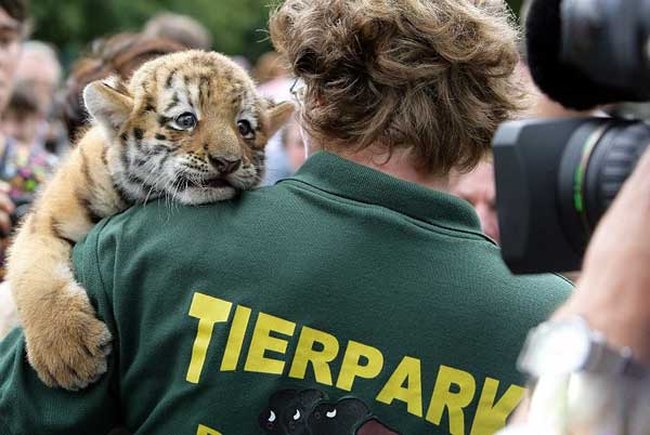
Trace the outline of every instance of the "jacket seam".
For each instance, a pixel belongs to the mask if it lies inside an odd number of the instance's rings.
[[[559,278],[567,284],[571,286],[571,287],[575,287],[575,283],[570,280],[563,275],[559,273],[553,273],[551,274]]]

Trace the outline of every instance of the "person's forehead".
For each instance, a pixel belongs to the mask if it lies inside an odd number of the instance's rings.
[[[19,32],[21,28],[21,23],[17,20],[10,16],[6,11],[6,10],[0,7],[0,31],[14,31]]]
[[[469,173],[461,175],[451,182],[452,190],[455,194],[466,196],[490,196],[494,195],[494,182],[492,165],[488,163],[482,163]]]

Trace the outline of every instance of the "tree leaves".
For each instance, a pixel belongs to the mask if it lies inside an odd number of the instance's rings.
[[[148,19],[157,12],[170,11],[189,15],[200,21],[212,32],[215,50],[230,54],[241,54],[253,59],[271,48],[264,32],[269,11],[263,0],[72,0],[34,0],[31,5],[35,24],[34,38],[52,43],[62,51],[64,62],[68,63],[78,56],[80,50],[96,38],[124,31],[138,31]]]

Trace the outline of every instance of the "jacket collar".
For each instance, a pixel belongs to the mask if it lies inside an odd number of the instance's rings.
[[[297,181],[334,195],[364,203],[375,204],[433,225],[486,238],[481,231],[479,219],[470,204],[463,200],[449,194],[437,191],[394,177],[327,152],[319,152],[312,155],[294,176],[281,181]]]

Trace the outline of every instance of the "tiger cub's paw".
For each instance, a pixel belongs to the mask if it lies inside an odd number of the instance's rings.
[[[40,321],[41,327],[31,328],[25,325],[27,352],[28,360],[42,381],[50,387],[60,387],[73,391],[82,389],[95,382],[107,371],[107,357],[112,350],[111,343],[112,337],[106,325],[98,319],[84,292],[72,296],[66,309],[49,319],[47,327]]]

